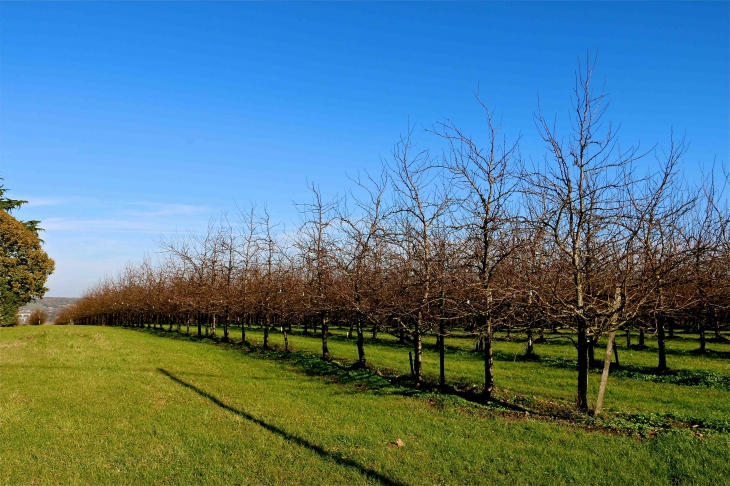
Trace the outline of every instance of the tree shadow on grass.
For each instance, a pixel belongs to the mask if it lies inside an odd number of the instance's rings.
[[[707,370],[672,369],[661,371],[654,366],[632,365],[625,365],[621,366],[611,363],[610,370],[611,377],[622,378],[668,384],[706,388],[730,391],[730,375]],[[540,364],[556,368],[572,370],[577,370],[577,360],[557,357],[548,356],[539,358]],[[591,371],[600,372],[602,368],[602,362],[598,361],[598,366]]]
[[[695,356],[701,356],[707,358],[725,360],[730,358],[730,351],[719,351],[711,349],[707,349],[703,352],[696,348],[690,349],[679,349],[670,347],[665,350],[666,355],[697,357]],[[654,355],[658,354],[658,347],[653,342],[648,345],[641,346],[637,345],[631,345],[631,351],[642,351]],[[599,346],[595,350],[605,349],[605,346]],[[621,346],[619,350],[625,350],[625,346]],[[708,343],[712,342],[708,338]]]
[[[221,408],[235,414],[260,426],[270,432],[278,435],[288,441],[312,451],[324,458],[328,458],[342,466],[355,469],[367,478],[375,480],[385,485],[401,486],[405,486],[403,483],[393,480],[384,475],[366,467],[350,459],[345,458],[336,453],[328,452],[323,448],[308,441],[254,417],[246,412],[234,408],[226,404],[214,396],[198,388],[194,385],[184,381],[163,368],[158,368],[158,371],[179,384],[187,388],[192,390]]]

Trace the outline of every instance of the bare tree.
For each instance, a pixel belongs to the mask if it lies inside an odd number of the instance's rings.
[[[510,144],[499,140],[501,126],[494,123],[492,113],[476,93],[476,99],[486,114],[487,130],[486,145],[482,147],[471,136],[466,134],[450,121],[438,124],[432,132],[448,141],[449,151],[444,157],[444,165],[451,173],[455,186],[461,191],[460,208],[456,225],[464,232],[465,246],[464,263],[476,277],[468,291],[468,309],[474,313],[480,333],[480,347],[483,351],[485,377],[483,394],[486,400],[491,398],[494,385],[493,358],[493,304],[495,296],[495,276],[500,266],[514,250],[518,240],[514,238],[517,216],[514,198],[519,188],[519,178],[522,172],[518,149],[519,138]]]
[[[552,292],[550,303],[556,316],[569,316],[577,332],[578,370],[577,404],[580,409],[588,411],[589,345],[593,347],[601,329],[615,326],[614,321],[624,307],[622,279],[627,275],[620,271],[624,249],[630,246],[631,231],[627,232],[626,214],[631,186],[631,163],[642,156],[635,148],[622,149],[611,124],[604,128],[602,120],[608,106],[606,93],[594,94],[591,85],[594,66],[589,58],[576,75],[571,120],[572,129],[566,146],[558,134],[555,123],[550,124],[539,110],[535,116],[536,127],[547,146],[546,162],[531,175],[529,180],[534,201],[532,207],[541,209],[533,214],[533,219],[551,234],[551,242],[565,264],[566,278],[571,282],[570,293]]]
[[[432,329],[436,318],[433,312],[438,310],[439,286],[437,279],[439,265],[437,247],[449,227],[449,218],[453,203],[448,182],[441,177],[428,151],[413,153],[414,147],[410,132],[394,147],[392,160],[388,166],[390,178],[393,186],[394,198],[390,229],[391,237],[399,255],[403,290],[398,322],[401,329],[409,333],[413,341],[413,373],[417,383],[422,382],[422,335]]]
[[[365,367],[366,361],[364,343],[364,325],[366,320],[373,325],[377,325],[382,315],[380,306],[373,304],[378,300],[373,298],[380,291],[378,270],[382,265],[381,258],[383,254],[382,249],[385,234],[384,221],[388,214],[387,210],[384,206],[384,197],[387,186],[387,174],[383,173],[378,180],[368,176],[367,184],[359,179],[353,181],[364,192],[364,196],[360,197],[352,195],[351,199],[355,206],[353,212],[348,208],[346,199],[337,207],[338,217],[338,231],[342,236],[342,241],[335,255],[335,261],[346,283],[337,287],[342,290],[341,296],[354,315],[358,354],[358,366]]]
[[[317,315],[321,329],[322,353],[322,360],[330,360],[328,344],[329,325],[328,288],[332,269],[331,240],[329,232],[336,217],[335,213],[336,201],[324,202],[319,188],[313,184],[309,187],[312,192],[312,201],[308,203],[298,204],[302,221],[295,243],[301,253],[309,281],[312,298],[310,302],[311,310]]]

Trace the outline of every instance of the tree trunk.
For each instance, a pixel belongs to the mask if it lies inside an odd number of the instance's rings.
[[[614,336],[613,345],[613,349],[615,362],[617,367],[620,367],[619,356],[618,348],[615,341],[615,337]]]
[[[445,331],[444,327],[443,320],[439,324],[439,334],[437,337],[437,342],[439,354],[439,385],[442,391],[445,389],[445,338],[444,340]]]
[[[437,342],[439,354],[439,385],[441,390],[445,391],[445,332],[444,309],[444,291],[440,290],[440,316],[438,330]]]
[[[269,349],[269,334],[270,316],[267,314],[264,319],[264,326],[263,332],[264,340],[263,345],[264,349]]]
[[[533,357],[534,356],[532,329],[528,327],[527,334],[527,342],[525,356],[529,358]]]
[[[658,348],[658,371],[661,373],[668,371],[666,359],[665,333],[664,322],[665,320],[663,316],[657,316],[656,319],[657,330]]]
[[[587,328],[586,323],[579,318],[577,329],[578,373],[577,402],[578,408],[584,412],[588,412],[588,398],[587,400],[589,366],[588,353],[588,347]]]
[[[364,368],[366,365],[366,361],[364,345],[364,336],[362,324],[362,320],[358,314],[356,324],[357,341],[358,359],[358,366]]]
[[[706,353],[706,343],[705,326],[704,317],[700,322],[699,334],[700,344],[700,350],[699,348],[700,353]]]
[[[626,330],[626,346],[627,350],[630,349],[631,345],[631,330],[630,326],[627,325]]]
[[[416,383],[419,384],[422,382],[422,339],[421,335],[422,319],[422,314],[419,312],[415,325],[413,337],[414,343],[414,371]]]
[[[483,394],[484,401],[487,401],[491,399],[493,394],[494,386],[493,361],[493,348],[492,344],[493,340],[493,333],[491,317],[487,317],[486,320],[486,328],[484,332],[483,339],[484,366],[485,372],[485,382]]]
[[[612,349],[615,336],[615,331],[611,331],[609,334],[606,350],[602,375],[598,395],[594,412],[594,415],[599,415],[602,410],[605,391],[610,370]]]
[[[587,339],[588,363],[589,370],[596,367],[595,352],[595,345],[597,344],[595,338],[591,337]]]
[[[640,348],[644,348],[645,346],[645,331],[643,326],[640,326],[639,331],[639,346]]]
[[[321,329],[322,351],[322,359],[326,361],[330,361],[330,356],[328,346],[328,322],[324,312],[321,315],[321,323],[320,321]]]

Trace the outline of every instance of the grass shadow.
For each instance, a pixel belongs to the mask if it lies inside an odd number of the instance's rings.
[[[630,365],[618,366],[611,362],[610,375],[614,377],[639,380],[659,383],[707,388],[730,391],[730,375],[704,370],[688,370],[682,369],[661,371],[652,366]],[[539,358],[541,364],[557,368],[575,370],[577,369],[577,360],[550,356]],[[602,371],[600,366],[591,371],[596,372]]]
[[[385,485],[401,486],[405,486],[403,483],[393,480],[382,474],[366,467],[350,459],[344,458],[339,454],[326,451],[325,449],[302,438],[292,434],[280,428],[258,419],[246,412],[232,407],[223,402],[218,398],[188,382],[184,381],[163,368],[158,368],[158,371],[177,383],[195,392],[221,408],[235,414],[260,426],[268,431],[281,437],[290,442],[314,452],[324,458],[330,459],[342,466],[354,469],[369,479],[373,479]]]
[[[723,360],[730,359],[730,351],[719,351],[710,349],[706,349],[704,353],[699,352],[698,348],[690,349],[680,349],[668,347],[664,350],[667,355],[680,356],[688,356],[692,357],[701,356],[706,358],[710,358]],[[629,349],[632,351],[644,352],[652,354],[658,354],[658,348],[655,342],[649,343],[651,344],[641,346],[637,344],[632,344]],[[676,337],[672,339],[667,339],[667,341],[675,340],[676,341],[680,340],[689,341],[689,338],[680,337]],[[626,350],[625,345],[620,345],[619,350]],[[605,349],[605,346],[599,346],[595,349]],[[708,343],[710,342],[708,338]]]

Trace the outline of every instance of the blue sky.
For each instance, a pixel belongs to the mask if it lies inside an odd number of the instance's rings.
[[[374,172],[411,121],[424,148],[433,141],[420,128],[448,118],[477,135],[484,121],[472,95],[479,85],[482,98],[501,116],[507,136],[523,133],[522,155],[539,159],[543,151],[532,121],[539,93],[543,110],[565,118],[578,58],[598,50],[598,73],[613,101],[607,117],[621,124],[621,140],[647,148],[668,143],[671,128],[692,142],[684,164],[688,179],[698,176],[700,164],[729,163],[729,2],[409,3],[0,3],[0,8],[0,173],[13,196],[31,201],[16,216],[43,221],[47,251],[57,261],[57,271],[49,280],[50,296],[77,296],[97,279],[154,250],[161,234],[203,228],[212,215],[250,201],[266,202],[275,219],[289,222],[297,217],[292,201],[308,200],[307,181],[318,183],[327,195],[342,192],[348,185],[347,175],[366,168]]]

